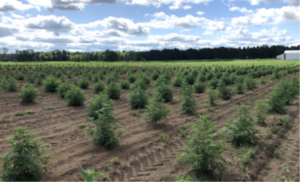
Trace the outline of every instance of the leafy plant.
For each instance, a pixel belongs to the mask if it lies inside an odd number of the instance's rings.
[[[102,107],[98,112],[98,118],[91,121],[97,126],[93,128],[89,125],[87,128],[87,130],[91,136],[93,141],[94,145],[98,145],[110,148],[115,146],[118,141],[118,138],[122,136],[122,133],[116,134],[115,132],[120,126],[116,121],[116,119],[112,116],[113,112],[113,109],[112,104],[108,103],[104,103]]]
[[[73,85],[72,84],[70,88],[65,94],[65,100],[67,101],[68,105],[73,106],[78,106],[83,105],[85,99],[84,92],[77,87],[78,86]]]
[[[206,80],[208,80],[208,81],[212,79],[214,76],[214,74],[210,71],[209,71],[206,76]]]
[[[152,79],[155,80],[159,77],[159,73],[156,71],[152,73],[151,76]]]
[[[98,93],[102,92],[105,88],[104,83],[100,80],[94,84],[93,89],[94,93]]]
[[[21,111],[17,111],[13,114],[16,116],[23,116],[24,115]]]
[[[259,82],[261,84],[265,84],[266,82],[266,81],[265,77],[262,77]]]
[[[225,159],[221,155],[225,147],[224,143],[219,143],[218,140],[219,139],[218,135],[215,135],[215,131],[212,131],[215,127],[214,123],[209,120],[207,115],[200,115],[200,119],[196,120],[196,123],[191,126],[194,131],[191,135],[190,139],[188,141],[189,144],[183,148],[184,152],[179,155],[181,160],[186,164],[189,164],[189,168],[191,168],[197,171],[200,171],[204,173],[211,173],[217,170],[222,174],[225,169],[226,163]]]
[[[131,90],[133,90],[139,87],[140,87],[144,90],[146,90],[148,88],[148,84],[145,83],[142,79],[138,79],[136,82],[131,85]]]
[[[110,75],[106,78],[106,82],[107,84],[111,84],[112,82],[115,83],[117,79],[115,75],[112,74]]]
[[[26,114],[30,115],[35,113],[31,110],[27,110],[26,113]]]
[[[115,83],[116,82],[111,82],[106,89],[106,94],[110,97],[108,98],[115,99],[119,99],[121,94],[121,90],[120,86]]]
[[[218,79],[215,77],[213,77],[208,83],[209,87],[213,89],[216,89],[218,85]]]
[[[114,157],[110,162],[111,165],[116,164],[118,161],[118,157]]]
[[[232,93],[231,89],[228,88],[222,80],[220,80],[218,86],[219,95],[222,99],[227,100],[229,100],[233,94],[233,91]]]
[[[247,89],[248,90],[253,90],[256,86],[256,82],[254,78],[250,76],[249,75],[246,79],[245,77],[244,83],[245,81],[245,86]]]
[[[283,168],[284,171],[289,173],[289,177],[282,176],[286,179],[285,180],[284,182],[294,182],[293,176],[292,175],[289,169],[289,167],[285,166]]]
[[[206,80],[205,74],[199,74],[198,78],[199,82],[205,82]]]
[[[160,138],[166,142],[169,142],[170,140],[169,136],[164,133],[160,133]]]
[[[158,100],[162,100],[163,98],[164,102],[169,102],[173,100],[173,91],[171,87],[168,85],[162,84],[158,86],[157,86],[154,92],[154,98]]]
[[[40,76],[36,77],[35,82],[36,85],[42,85],[43,78],[39,75]]]
[[[192,182],[201,181],[201,179],[199,179],[194,175],[187,175],[186,177],[182,176],[179,175],[178,177],[176,174],[175,179],[175,181],[178,182],[185,182],[192,181],[190,182],[194,181]]]
[[[136,81],[136,77],[132,74],[131,74],[127,76],[127,79],[132,83],[134,83]]]
[[[194,75],[190,74],[186,75],[184,78],[186,83],[191,84],[189,85],[193,85],[195,83],[196,77]]]
[[[62,83],[58,86],[57,91],[57,92],[60,98],[64,98],[67,91],[71,88],[71,84],[67,83]]]
[[[275,158],[279,158],[281,153],[279,149],[275,149],[274,154]]]
[[[153,99],[148,107],[146,111],[146,113],[144,117],[147,122],[152,126],[157,124],[160,120],[165,119],[170,111],[169,110],[161,101],[156,101],[158,100]]]
[[[52,76],[49,76],[44,83],[44,88],[46,92],[57,92],[57,89],[60,83],[60,81],[58,80],[56,80],[56,78]]]
[[[271,80],[279,79],[280,75],[279,76],[278,71],[273,71],[271,78]]]
[[[250,116],[248,111],[245,105],[242,105],[238,110],[236,116],[235,114],[234,119],[231,119],[230,122],[225,124],[228,129],[227,134],[226,132],[227,138],[228,140],[232,142],[236,145],[239,145],[249,143],[255,143],[258,139],[259,138],[255,135],[259,133],[259,131],[258,130],[254,128],[254,124],[253,120]]]
[[[181,85],[183,81],[183,80],[180,76],[176,76],[172,81],[172,85],[176,87],[181,87]]]
[[[285,128],[291,129],[292,127],[292,123],[289,118],[288,116],[284,116],[280,118],[279,119],[279,124],[283,124],[287,127]]]
[[[242,163],[244,164],[248,164],[250,160],[251,157],[252,159],[255,155],[255,148],[253,148],[244,146],[240,148],[239,151],[240,152],[242,153],[241,160]]]
[[[15,127],[16,132],[13,134],[12,138],[5,142],[11,144],[11,150],[8,154],[4,156],[0,156],[0,161],[3,162],[3,167],[1,173],[1,179],[4,181],[29,181],[38,180],[40,174],[46,171],[46,166],[50,157],[49,155],[45,155],[47,148],[41,145],[44,143],[33,141],[37,134],[30,132],[24,128]]]
[[[178,131],[182,138],[183,137],[184,138],[188,138],[189,136],[189,134],[186,127],[183,125],[178,125],[177,129],[178,127]]]
[[[124,89],[129,89],[130,87],[130,82],[128,81],[121,81],[120,84],[121,88]]]
[[[269,128],[268,126],[265,133],[265,138],[271,138],[272,137],[272,133]]]
[[[20,97],[21,97],[22,102],[33,102],[36,97],[38,93],[37,89],[34,88],[34,85],[30,84],[24,84],[26,85],[22,86]]]
[[[261,100],[259,101],[258,101],[254,107],[254,109],[255,115],[257,119],[257,122],[261,124],[265,124],[265,121],[267,117],[267,113],[269,109],[269,107],[265,100]]]
[[[16,91],[18,87],[16,80],[11,77],[7,80],[7,86],[6,84],[8,91]]]
[[[194,92],[197,93],[204,93],[206,88],[206,86],[204,82],[199,82],[201,81],[197,82],[193,85]]]
[[[100,95],[95,95],[94,97],[90,99],[86,106],[86,112],[89,117],[93,119],[98,119],[99,115],[99,111],[102,109],[105,104],[108,105],[110,106],[108,107],[113,107],[113,101],[109,99],[109,96],[103,93],[98,94]]]
[[[137,87],[137,88],[133,90],[129,96],[129,100],[128,101],[132,108],[143,108],[148,104],[148,100],[149,100],[147,92],[140,87]]]
[[[84,89],[88,88],[90,83],[89,82],[87,78],[88,77],[84,77],[80,79],[78,83],[79,87],[83,89]]]
[[[80,166],[79,165],[79,169],[78,169],[84,180],[83,182],[96,182],[98,178],[104,175],[104,173],[98,173],[93,170],[85,170]]]
[[[24,80],[24,76],[25,78],[24,74],[18,71],[16,71],[15,74],[15,78],[18,80]]]
[[[300,88],[296,88],[292,83],[285,80],[283,80],[278,83],[278,84],[271,92],[268,96],[268,103],[271,109],[272,110],[279,113],[283,113],[282,114],[286,112],[286,109],[284,105],[290,103],[293,98],[294,98],[297,93],[298,95],[297,90]]]
[[[192,88],[189,86],[184,84],[181,89],[180,92],[181,92],[180,101],[180,110],[181,110],[187,113],[191,113],[196,111],[197,109],[197,102],[193,94]]]
[[[219,93],[217,93],[211,89],[209,89],[208,93],[207,91],[208,96],[207,100],[209,105],[214,105],[215,103],[216,98],[217,100],[218,94]]]
[[[244,82],[244,78],[242,76],[238,76],[235,80],[236,88],[236,92],[239,94],[245,93],[244,92],[245,87]]]

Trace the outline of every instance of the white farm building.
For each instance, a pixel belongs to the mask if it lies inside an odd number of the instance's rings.
[[[276,59],[287,60],[300,60],[300,50],[290,50],[286,51],[282,54],[277,56]]]

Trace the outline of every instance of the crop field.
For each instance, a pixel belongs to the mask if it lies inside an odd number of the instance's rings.
[[[282,181],[287,180],[299,182],[299,61],[262,60],[244,61],[190,62],[96,62],[76,63],[72,62],[0,63],[0,157],[11,152],[12,146],[8,141],[16,131],[16,127],[27,127],[28,132],[38,134],[34,140],[43,142],[42,146],[48,147],[46,154],[51,156],[48,164],[43,164],[47,171],[38,175],[41,181],[73,181],[84,180],[79,170],[79,166],[102,174],[98,181],[192,181],[196,180],[217,181]],[[3,163],[2,159],[0,168],[3,172]]]

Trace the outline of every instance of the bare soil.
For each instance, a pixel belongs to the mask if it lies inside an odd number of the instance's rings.
[[[15,92],[9,92],[3,91],[0,95],[0,155],[4,155],[10,147],[3,143],[14,133],[14,127],[27,127],[32,132],[40,134],[36,139],[45,142],[45,146],[49,147],[49,153],[52,157],[48,166],[48,172],[43,175],[42,181],[74,181],[81,178],[77,168],[81,165],[86,169],[93,169],[98,172],[106,173],[98,181],[173,181],[176,175],[184,175],[191,172],[187,167],[178,161],[177,156],[180,152],[182,147],[188,143],[179,135],[177,125],[184,125],[189,126],[195,119],[199,118],[199,114],[209,114],[212,121],[216,122],[217,129],[222,129],[228,120],[242,104],[246,104],[252,113],[254,102],[265,98],[277,82],[268,82],[264,84],[258,84],[257,88],[244,94],[236,94],[229,102],[219,99],[209,112],[205,107],[199,108],[195,114],[185,114],[179,110],[179,95],[178,88],[173,87],[174,95],[174,101],[166,104],[171,110],[169,116],[156,127],[150,127],[141,116],[133,115],[133,111],[128,104],[128,98],[129,90],[123,91],[120,99],[114,101],[114,116],[118,118],[122,130],[126,130],[125,136],[119,140],[118,144],[114,150],[108,150],[103,147],[93,146],[90,136],[85,132],[83,124],[87,124],[89,120],[85,112],[85,107],[69,107],[64,100],[59,100],[57,93],[46,93],[41,86],[37,86],[39,95],[33,104],[22,104],[19,97],[21,86],[27,83],[27,81],[18,81],[19,89]],[[282,170],[284,166],[288,166],[295,181],[299,181],[299,97],[288,107],[288,115],[294,124],[291,130],[283,127],[269,139],[263,139],[259,142],[255,157],[250,161],[248,175],[252,181],[269,181],[284,180],[283,176],[287,177],[290,175]],[[228,148],[224,153],[224,157],[231,165],[227,167],[223,181],[238,181],[245,180],[246,173],[241,172],[239,158],[235,151],[238,149],[230,144]],[[195,94],[199,105],[203,104],[207,93]],[[85,92],[87,102],[94,94],[90,86]],[[201,174],[197,176],[205,176],[208,180],[217,181],[219,177],[215,174],[208,176]],[[170,142],[165,142],[160,137],[160,133],[164,133],[170,137]],[[274,152],[277,148],[282,152],[279,158],[274,158]],[[155,87],[151,85],[147,91],[151,98]],[[269,119],[283,116],[274,113],[270,113]],[[114,157],[118,157],[118,162],[114,164],[109,163]],[[257,128],[264,132],[266,127],[256,124]],[[18,117],[13,114],[17,111],[21,111],[23,115]],[[267,151],[262,149],[267,143],[271,146]],[[34,114],[26,114],[30,110]],[[292,77],[288,74],[287,78]]]

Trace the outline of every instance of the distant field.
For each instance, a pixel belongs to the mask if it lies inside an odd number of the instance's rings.
[[[225,65],[223,66],[230,65],[244,66],[255,65],[279,65],[293,63],[299,63],[299,60],[289,61],[280,60],[274,59],[255,59],[251,60],[204,60],[198,61],[188,60],[184,61],[180,60],[176,61],[150,61],[144,62],[140,61],[130,62],[93,62],[95,61],[87,62],[71,62],[67,61],[65,62],[0,62],[0,65],[50,65],[54,66],[54,65],[59,67],[62,66],[92,66],[90,67],[99,66],[108,66],[127,65],[129,66],[134,65],[138,66],[145,65],[149,66],[154,65],[162,65],[166,66],[170,65],[183,66],[189,65],[193,66],[210,65],[208,66],[219,65]]]
[[[173,181],[176,176],[180,175],[193,174],[193,171],[179,161],[177,157],[182,151],[182,147],[188,146],[187,136],[194,132],[191,126],[199,116],[206,114],[210,116],[210,121],[215,123],[217,132],[226,131],[225,125],[242,105],[246,106],[254,123],[254,127],[259,130],[261,138],[255,145],[244,145],[254,151],[253,156],[242,150],[243,146],[235,146],[224,138],[218,139],[221,143],[229,143],[222,155],[229,164],[225,166],[224,181],[241,181],[250,179],[252,181],[269,181],[284,180],[283,176],[290,176],[281,166],[288,166],[295,181],[299,180],[299,95],[289,103],[285,105],[286,113],[284,114],[273,111],[268,112],[265,125],[258,123],[254,108],[258,101],[266,99],[280,80],[291,80],[299,79],[299,61],[259,60],[207,61],[145,62],[48,62],[16,63],[8,62],[0,63],[0,114],[0,155],[3,156],[11,147],[4,143],[14,132],[14,126],[25,127],[32,132],[39,134],[37,140],[45,142],[51,156],[48,172],[41,177],[43,181],[76,181],[80,176],[77,166],[82,165],[86,169],[92,169],[106,174],[98,181]],[[120,130],[125,130],[124,136],[120,139],[114,150],[109,150],[102,146],[94,146],[90,136],[84,129],[90,120],[86,113],[89,100],[100,94],[94,90],[96,83],[102,82],[105,88],[104,92],[108,94],[107,89],[112,82],[120,86],[123,81],[127,81],[129,88],[123,87],[119,98],[113,100],[113,115],[121,126]],[[136,83],[140,86],[149,81],[144,90],[150,99],[156,97],[158,86],[163,85],[172,88],[172,101],[164,103],[170,111],[166,119],[161,120],[157,126],[149,126],[144,117],[148,110],[150,103],[143,109],[133,109],[128,100]],[[57,92],[48,92],[44,86],[50,76],[60,84],[68,83],[73,84],[84,93],[85,99],[82,105],[76,107],[68,105],[65,99],[59,97]],[[189,95],[195,99],[197,105],[193,113],[186,113],[181,108],[183,97],[181,90],[181,85],[184,81],[193,93]],[[21,88],[26,84],[33,84],[39,93],[33,103],[22,103],[20,98]],[[219,86],[222,81],[231,93],[229,97],[225,99],[221,96]],[[219,181],[217,173],[209,175],[198,172],[197,175],[210,181]],[[214,104],[208,104],[209,86],[218,95]],[[293,127],[289,129],[280,119],[286,116]],[[205,89],[198,94],[195,84],[204,84]],[[13,80],[17,86],[15,90],[10,90]],[[243,86],[242,92],[238,91],[238,84]],[[83,88],[84,81],[88,82],[87,88]],[[117,156],[117,162],[113,163],[110,161]],[[241,79],[241,83],[237,82],[237,77]]]

